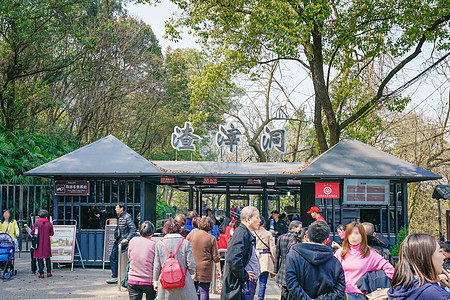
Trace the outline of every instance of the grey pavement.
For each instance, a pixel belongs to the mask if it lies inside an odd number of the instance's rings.
[[[18,273],[17,275],[8,280],[0,280],[0,300],[21,299],[34,299],[38,300],[53,299],[84,299],[88,298],[107,299],[128,299],[128,294],[126,290],[118,291],[117,285],[109,285],[104,282],[109,278],[111,274],[109,269],[102,270],[101,268],[88,268],[84,270],[80,268],[75,268],[73,272],[69,270],[71,265],[65,266],[61,269],[57,269],[53,270],[53,277],[41,279],[36,276],[31,275],[30,264],[30,257],[29,253],[16,253],[16,262],[15,266]],[[267,287],[266,299],[271,300],[278,300],[280,297],[280,289],[273,280],[270,280]],[[219,295],[211,293],[211,299],[220,299]]]

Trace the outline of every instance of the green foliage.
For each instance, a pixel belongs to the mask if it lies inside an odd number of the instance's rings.
[[[52,136],[38,133],[21,131],[16,131],[12,132],[0,132],[0,183],[17,184],[27,184],[42,183],[39,179],[23,176],[23,173],[30,170],[51,160],[77,149],[79,145],[73,137],[68,134],[62,133],[55,134]]]
[[[173,218],[175,213],[172,207],[165,202],[161,197],[158,197],[157,200],[157,220],[161,220],[166,219],[166,215],[167,213],[171,213]]]
[[[394,256],[399,256],[400,246],[404,239],[408,236],[408,232],[407,228],[403,227],[402,227],[399,232],[397,236],[397,238],[395,246],[390,249],[391,253]]]
[[[323,0],[306,1],[274,0],[255,1],[251,0],[221,1],[171,0],[183,13],[166,21],[166,33],[175,40],[179,39],[181,29],[186,27],[194,33],[209,53],[211,64],[206,66],[202,75],[192,81],[192,100],[193,120],[201,120],[209,117],[218,103],[225,107],[234,102],[221,103],[216,100],[217,94],[221,100],[231,99],[237,88],[232,84],[237,74],[244,73],[254,78],[256,66],[274,59],[297,61],[311,72],[315,93],[316,108],[321,110],[316,116],[324,115],[327,119],[314,123],[321,153],[327,149],[326,136],[331,145],[337,143],[343,130],[366,117],[368,113],[384,108],[402,112],[409,99],[393,97],[384,98],[388,85],[403,68],[419,54],[424,42],[432,42],[439,50],[450,49],[450,7],[447,0],[417,1],[404,0],[339,2]],[[159,3],[154,0],[140,0],[149,3]],[[362,128],[371,128],[371,124],[363,124]],[[413,56],[408,56],[414,48]]]

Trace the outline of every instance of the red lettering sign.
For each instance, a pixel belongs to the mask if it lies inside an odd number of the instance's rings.
[[[315,198],[322,198],[333,199],[340,198],[340,196],[339,183],[326,183],[316,182],[315,185]]]
[[[160,177],[160,183],[163,184],[174,184],[175,182],[175,178],[173,177]]]
[[[213,178],[208,177],[204,178],[203,179],[203,184],[216,184],[218,183],[218,179],[217,178]]]

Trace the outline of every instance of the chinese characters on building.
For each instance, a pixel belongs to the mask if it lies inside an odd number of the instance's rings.
[[[195,151],[196,147],[194,143],[202,138],[194,134],[194,129],[190,122],[185,122],[184,129],[176,126],[173,133],[171,142],[173,148],[180,151],[185,150]],[[262,150],[265,151],[274,149],[282,153],[286,152],[285,129],[275,129],[271,130],[268,126],[265,126],[260,141]],[[220,147],[224,146],[229,148],[230,152],[236,152],[241,142],[242,132],[233,124],[231,124],[229,129],[221,125],[216,135],[216,145]]]
[[[270,149],[275,149],[283,154],[286,150],[285,137],[285,129],[276,129],[272,130],[267,126],[265,126],[263,132],[261,139],[261,147],[263,151],[272,150]]]
[[[173,148],[180,151],[182,150],[186,150],[195,151],[196,149],[195,143],[193,142],[201,140],[199,136],[194,134],[194,130],[190,122],[185,122],[184,128],[181,128],[177,126],[174,129],[174,133],[173,131],[172,136],[171,143]]]
[[[224,126],[220,125],[219,130],[219,131],[216,135],[216,144],[219,148],[220,147],[224,145],[229,147],[230,152],[234,152],[235,148],[240,144],[241,140],[240,138],[242,134],[241,131],[232,124],[230,129],[226,129]]]

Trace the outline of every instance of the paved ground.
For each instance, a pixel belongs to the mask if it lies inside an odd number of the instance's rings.
[[[30,258],[29,254],[20,253],[20,258],[16,252],[16,268],[18,272],[17,276],[13,276],[10,280],[0,280],[0,300],[21,299],[72,299],[83,299],[87,298],[108,299],[128,299],[128,294],[125,289],[118,291],[117,285],[109,285],[104,282],[110,275],[110,269],[104,270],[100,268],[91,268],[84,270],[77,267],[72,273],[69,266],[59,270],[57,269],[53,271],[53,278],[40,279],[36,276],[31,275],[30,268]],[[280,288],[271,280],[267,288],[266,300],[279,300]],[[211,299],[219,299],[219,295],[211,294]]]

